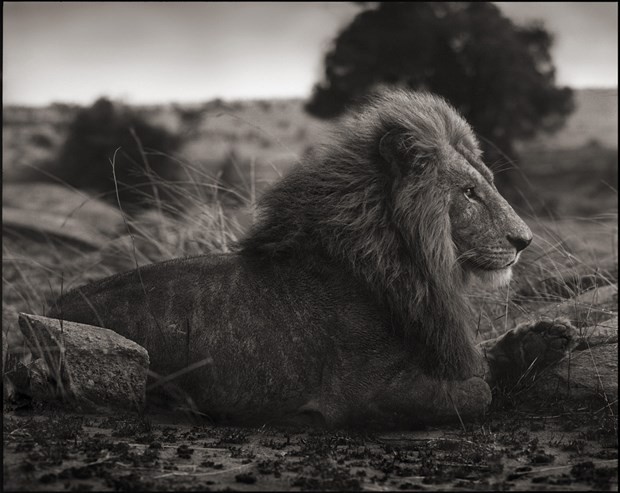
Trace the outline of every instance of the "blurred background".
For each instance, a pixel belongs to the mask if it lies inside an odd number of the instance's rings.
[[[3,244],[3,262],[11,268],[4,281],[12,288],[35,275],[46,285],[75,284],[142,263],[183,255],[227,250],[254,219],[255,205],[263,190],[320,142],[347,108],[354,107],[376,88],[385,85],[432,91],[446,97],[471,122],[483,147],[487,164],[495,171],[498,188],[530,222],[546,220],[545,231],[559,229],[563,238],[547,241],[556,248],[566,243],[567,220],[580,240],[594,238],[593,224],[608,224],[602,243],[615,249],[617,233],[617,13],[617,3],[577,2],[216,2],[4,2],[3,7],[3,230],[12,234]],[[54,290],[29,289],[9,301],[19,305],[43,305]],[[73,245],[73,262],[67,263],[67,244],[59,254],[59,237]]]
[[[354,106],[377,85],[388,84],[428,90],[445,96],[472,123],[484,147],[487,163],[496,170],[500,189],[513,202],[543,215],[590,214],[614,205],[617,174],[617,3],[586,2],[375,3],[371,2],[225,2],[209,3],[5,2],[4,7],[3,142],[3,174],[6,182],[64,182],[81,190],[104,194],[100,198],[117,204],[110,159],[117,148],[116,171],[120,197],[129,210],[152,203],[152,198],[173,199],[163,182],[188,180],[180,161],[191,165],[194,182],[217,176],[222,189],[243,195],[257,194],[314,145],[347,107]],[[145,163],[138,140],[149,158]]]

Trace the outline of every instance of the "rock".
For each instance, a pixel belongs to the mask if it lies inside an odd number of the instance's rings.
[[[147,373],[149,365],[148,353],[144,348],[111,330],[82,324],[20,313],[19,318],[19,326],[30,349],[36,358],[42,358],[43,362],[35,360],[29,367],[31,379],[31,392],[33,396],[46,401],[51,393],[46,382],[51,381],[56,386],[55,393],[63,399],[79,403],[87,407],[110,407],[128,409],[140,409],[144,405]]]
[[[611,403],[617,407],[618,385],[618,343],[597,346],[581,351],[574,351],[571,356],[550,371],[539,378],[535,385],[534,393],[540,396],[566,398],[576,402],[591,402],[593,398],[600,400],[602,404]]]
[[[604,344],[618,343],[618,317],[616,317],[601,323],[596,326],[585,328],[581,330],[581,340],[575,350],[583,350]]]
[[[2,202],[3,208],[9,208],[36,213],[41,212],[75,220],[81,224],[86,224],[107,237],[114,237],[125,229],[122,215],[118,208],[94,197],[84,192],[71,187],[50,183],[4,183],[3,187]]]
[[[534,321],[544,316],[553,318],[560,317],[567,317],[576,327],[581,328],[596,326],[616,316],[618,301],[618,284],[613,284],[590,290],[570,300],[545,306],[525,316],[517,318],[515,322],[515,326],[527,321]]]
[[[99,232],[89,224],[80,221],[73,218],[46,212],[17,209],[9,207],[3,207],[3,231],[30,231],[41,234],[65,239],[95,249],[108,242],[108,237]]]
[[[3,185],[3,231],[31,232],[38,235],[70,241],[93,249],[97,249],[126,229],[121,212],[115,207],[73,188],[49,183],[11,183]]]
[[[523,278],[526,285],[517,290],[519,296],[539,299],[543,298],[550,301],[573,298],[577,293],[581,293],[599,286],[604,286],[618,282],[618,260],[612,256],[597,261],[596,266],[585,264],[559,267],[555,275],[537,280],[531,283],[528,277]]]
[[[617,308],[618,294],[618,283],[599,287],[585,292],[567,302],[570,303],[588,305],[589,308],[593,306],[609,306]]]
[[[541,374],[536,381],[533,388],[528,390],[527,394],[541,398],[556,397],[565,398],[575,402],[590,402],[594,399],[598,399],[602,405],[610,404],[617,408],[618,388],[618,339],[617,335],[618,317],[598,326],[582,329],[582,340],[569,357],[560,362],[557,366],[549,369]]]

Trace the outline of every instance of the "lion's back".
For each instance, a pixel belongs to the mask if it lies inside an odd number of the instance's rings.
[[[271,262],[264,262],[234,254],[215,254],[173,260],[145,266],[96,281],[74,289],[59,298],[50,309],[49,316],[109,328],[134,339],[142,334],[128,332],[127,322],[141,320],[140,326],[147,327],[177,325],[183,320],[191,327],[203,327],[224,321],[233,328],[248,325],[250,317],[255,322],[262,317],[274,319],[290,317],[290,308],[299,311],[309,310],[308,305],[316,303],[315,297],[325,291],[316,289],[320,281],[304,273],[301,267],[293,274],[294,268]]]
[[[307,395],[304,389],[315,388],[320,382],[323,362],[334,359],[340,338],[351,340],[350,331],[365,331],[366,327],[376,327],[381,314],[356,289],[354,282],[328,266],[310,268],[298,259],[274,261],[234,254],[222,254],[183,259],[157,264],[121,274],[75,289],[59,299],[51,315],[68,320],[109,328],[144,346],[149,352],[152,370],[163,375],[169,375],[197,364],[197,370],[190,372],[181,379],[185,386],[200,386],[204,407],[241,410],[253,407],[281,405],[282,400],[273,400],[273,394],[286,396],[286,401],[299,405],[296,399]],[[251,390],[261,388],[261,394]]]

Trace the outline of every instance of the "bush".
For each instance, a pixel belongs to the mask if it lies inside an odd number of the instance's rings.
[[[53,146],[53,140],[47,135],[44,133],[38,132],[31,135],[30,139],[33,145],[41,148],[48,149]]]
[[[114,103],[102,97],[90,107],[80,110],[70,125],[67,138],[50,170],[52,174],[74,187],[102,193],[103,198],[113,203],[117,202],[113,172],[111,161],[115,156],[115,171],[121,204],[130,211],[153,203],[153,199],[170,200],[163,184],[167,181],[173,181],[180,173],[171,156],[180,148],[181,138],[165,129],[151,124],[129,107]]]

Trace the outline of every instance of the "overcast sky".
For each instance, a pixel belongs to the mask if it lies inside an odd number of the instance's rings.
[[[322,72],[322,57],[331,40],[353,17],[361,7],[349,2],[220,2],[216,3],[170,2],[149,3],[73,2],[3,2],[3,96],[5,104],[46,104],[52,101],[87,103],[102,95],[123,99],[129,103],[198,102],[218,97],[226,99],[247,98],[306,97]],[[577,87],[617,87],[618,3],[554,2],[497,2],[505,14],[519,23],[540,19],[555,36],[554,56],[559,83]]]

